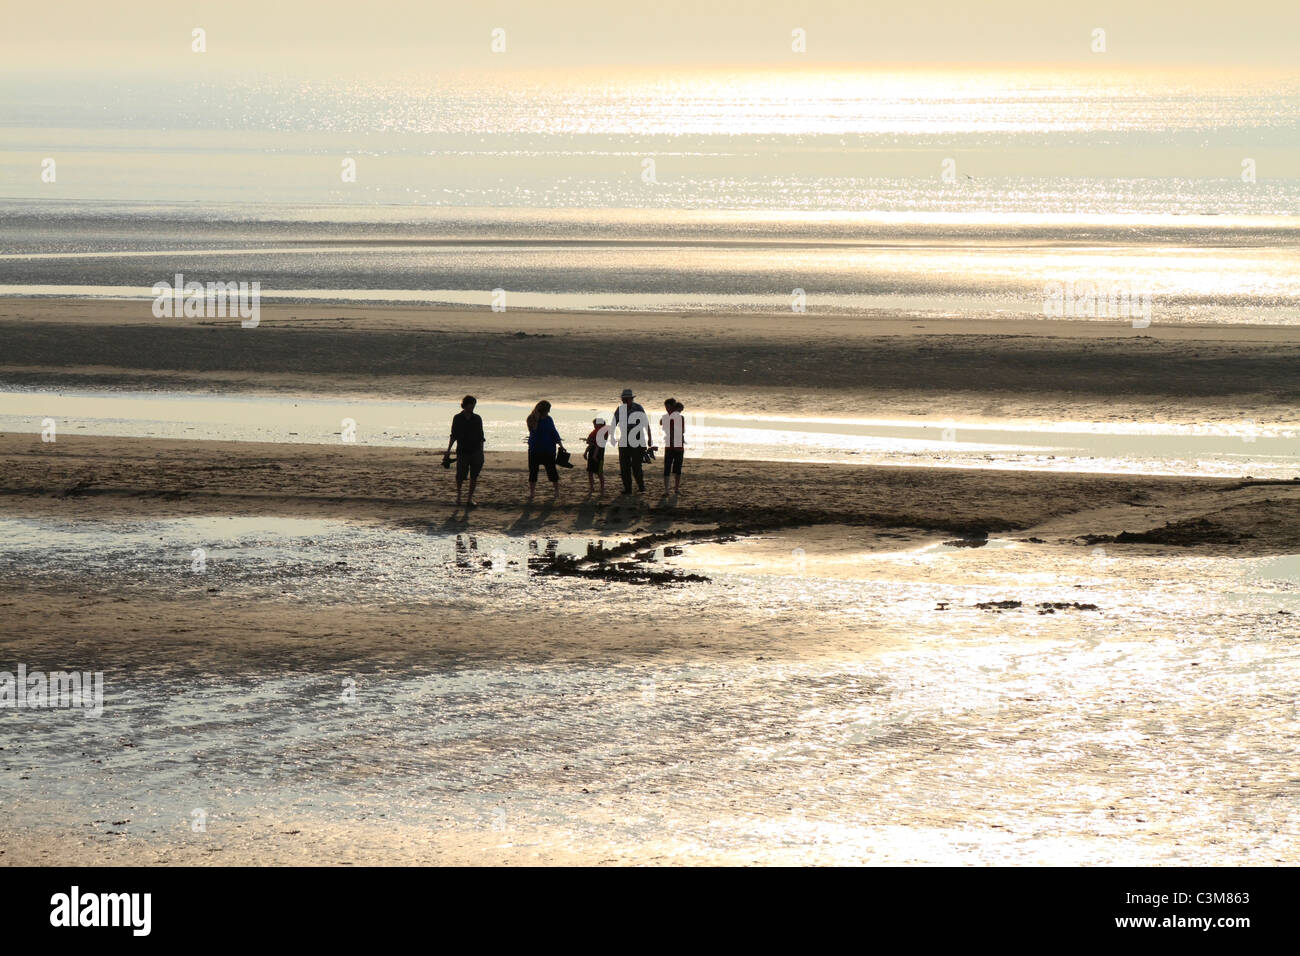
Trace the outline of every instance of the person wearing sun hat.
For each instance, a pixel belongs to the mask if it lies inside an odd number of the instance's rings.
[[[625,494],[631,494],[633,478],[640,492],[645,491],[642,467],[643,452],[650,447],[650,427],[649,418],[643,407],[634,401],[634,391],[630,388],[624,388],[621,394],[621,403],[613,413],[609,427],[609,438],[617,441],[619,457],[620,473]]]

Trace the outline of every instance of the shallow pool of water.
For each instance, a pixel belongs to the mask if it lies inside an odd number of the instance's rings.
[[[686,413],[688,455],[709,458],[1131,473],[1272,477],[1292,478],[1300,467],[1300,430],[1293,426],[1242,420],[1182,426],[1150,423],[897,421]],[[445,448],[451,419],[460,409],[455,403],[272,396],[126,392],[8,390],[0,393],[0,430],[37,433],[52,420],[58,433],[113,436],[299,443],[333,443],[348,440],[366,444]],[[523,451],[529,405],[480,402],[489,451]],[[571,449],[579,452],[596,416],[610,417],[613,403],[601,409],[557,405],[551,413]],[[650,408],[653,424],[661,413]]]
[[[339,668],[292,665],[249,675],[198,674],[162,663],[109,672],[103,717],[56,711],[1,711],[0,789],[9,831],[113,832],[163,844],[203,839],[216,848],[245,849],[254,819],[294,819],[309,839],[376,823],[431,841],[460,839],[558,854],[589,846],[616,858],[745,859],[792,862],[1063,863],[1269,863],[1294,860],[1300,847],[1300,793],[1295,784],[1300,558],[1167,557],[1139,548],[1087,549],[998,540],[983,548],[868,542],[830,552],[819,537],[796,531],[682,548],[658,563],[707,572],[711,581],[662,589],[541,577],[508,558],[546,552],[547,540],[457,536],[329,521],[182,519],[123,525],[9,519],[0,523],[0,583],[13,587],[102,587],[147,594],[191,586],[272,601],[345,601],[490,611],[523,596],[579,621],[595,621],[612,592],[634,593],[667,617],[692,614],[732,629],[788,628],[807,644],[780,654],[600,656],[582,660],[512,660],[486,650],[481,658],[419,668],[380,660]],[[192,547],[206,548],[206,569],[191,570]],[[196,808],[209,820],[201,835],[189,826]],[[586,545],[574,538],[554,546],[578,554]],[[977,604],[1015,600],[1021,606],[997,610]]]

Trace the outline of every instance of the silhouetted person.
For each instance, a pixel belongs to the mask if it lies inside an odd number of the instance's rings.
[[[609,429],[604,419],[597,416],[593,421],[593,428],[586,440],[586,448],[583,456],[587,464],[586,470],[589,484],[589,497],[594,491],[595,479],[599,479],[601,497],[605,492],[605,480],[603,472],[606,447],[609,440]]]
[[[621,403],[614,411],[610,425],[610,438],[617,441],[621,477],[625,494],[631,494],[633,478],[639,491],[645,492],[642,468],[642,455],[650,446],[650,430],[648,416],[641,405],[633,401],[634,393],[630,388],[625,388],[621,395]]]
[[[529,489],[528,500],[532,501],[540,467],[545,466],[548,478],[552,483],[554,496],[558,499],[558,470],[556,462],[556,450],[563,447],[562,440],[550,415],[551,404],[546,401],[540,401],[525,420],[529,431],[528,443],[529,479]]]
[[[664,493],[668,494],[668,484],[670,473],[674,476],[673,494],[677,494],[679,490],[684,452],[684,419],[682,415],[684,405],[671,398],[665,401],[666,414],[660,418],[660,426],[664,444],[664,461],[663,465]]]
[[[453,417],[448,447],[444,455],[444,461],[450,458],[452,446],[457,446],[456,476],[457,506],[461,504],[462,499],[461,488],[467,475],[470,482],[466,503],[467,507],[475,506],[474,496],[478,477],[483,467],[485,438],[482,419],[474,411],[476,400],[475,396],[468,395],[463,398],[461,405],[462,411]]]

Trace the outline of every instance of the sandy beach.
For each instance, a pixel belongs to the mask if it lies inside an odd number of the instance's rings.
[[[1245,631],[1228,659],[1196,640],[1193,619],[1134,629],[1143,601],[1260,629],[1266,643],[1291,632],[1294,604],[1265,579],[1300,549],[1300,483],[696,460],[680,497],[593,502],[569,479],[560,503],[523,504],[522,455],[489,453],[477,510],[456,509],[449,476],[426,450],[277,444],[0,435],[0,519],[10,531],[37,528],[49,560],[0,565],[3,658],[107,673],[111,690],[104,729],[67,714],[45,737],[10,738],[1,756],[24,811],[0,831],[0,864],[62,864],[72,853],[100,864],[565,864],[1045,861],[1156,863],[1202,858],[1203,844],[1169,845],[1168,832],[1208,805],[1204,767],[1227,752],[1218,729],[1154,772],[1143,749],[1113,744],[1025,775],[1019,797],[989,788],[984,767],[1025,758],[997,727],[1032,726],[1043,755],[1156,706],[1171,723],[1192,722],[1260,639]],[[627,577],[550,578],[545,560],[512,582],[493,582],[495,562],[474,539],[602,541],[630,556],[672,544],[686,553],[668,564],[712,581],[634,585]],[[1215,854],[1262,863],[1288,860],[1295,845],[1276,813],[1256,803],[1288,773],[1289,757],[1270,749],[1274,717],[1259,717],[1256,776],[1222,813],[1251,821],[1247,830],[1214,820]],[[45,768],[82,752],[98,754],[108,788],[83,812]],[[1269,589],[1242,603],[1201,609],[1203,578],[1258,567]],[[746,833],[790,802],[790,786],[809,804],[787,824],[812,830],[771,847]],[[304,528],[287,555],[232,579],[222,568],[247,562],[288,520]],[[190,575],[188,534],[214,548],[226,521],[248,529],[241,545],[216,553],[210,574]],[[1061,773],[1097,788],[1089,817],[1049,801]],[[471,734],[407,752],[403,740],[486,720],[489,742]],[[642,842],[636,819],[704,819],[666,841]],[[413,586],[372,592],[362,538],[378,535],[377,572]],[[860,837],[836,842],[820,830],[855,805]],[[499,741],[497,725],[520,706],[543,725]],[[413,781],[446,780],[453,791],[390,797]],[[903,814],[935,842],[900,841],[893,819]],[[213,750],[211,724],[252,721]],[[360,705],[335,704],[340,680],[358,684]],[[574,681],[570,689],[512,697],[537,682]],[[1084,706],[1089,672],[1102,679],[1103,701]],[[189,827],[195,806],[214,817],[204,833]],[[452,573],[465,590],[423,592]],[[298,739],[306,709],[319,740]],[[1208,595],[1241,587],[1230,578],[1209,584]],[[887,788],[891,801],[867,800],[863,789]],[[469,541],[468,559],[438,549]],[[990,828],[1010,813],[1016,831]],[[862,716],[887,701],[889,717]],[[973,739],[989,752],[972,763]]]
[[[1296,848],[1260,802],[1286,771],[1273,691],[1289,679],[1270,648],[1294,627],[1293,558],[1300,550],[1300,481],[1230,477],[734,460],[689,455],[682,494],[664,498],[656,465],[644,496],[587,497],[582,467],[564,473],[561,498],[525,503],[525,456],[490,445],[475,510],[456,507],[453,480],[433,446],[170,439],[79,433],[73,420],[45,443],[39,419],[0,435],[0,608],[4,659],[106,672],[112,693],[93,742],[69,714],[50,735],[6,743],[4,768],[23,813],[0,831],[0,863],[65,862],[69,825],[78,852],[100,863],[648,863],[1039,861],[1111,862],[1276,861]],[[230,320],[158,321],[144,302],[10,299],[0,302],[0,377],[9,388],[44,393],[253,396],[292,415],[299,396],[534,402],[611,406],[632,368],[639,395],[679,394],[696,412],[861,418],[1199,423],[1254,420],[1284,436],[1300,421],[1300,336],[1293,327],[917,318],[896,313],[830,317],[577,313],[266,304],[256,330]],[[1187,735],[1205,713],[1253,724],[1261,776],[1238,796],[1198,789],[1206,765],[1235,774],[1226,740]],[[1114,742],[1153,706],[1168,707],[1188,759],[1150,776],[1147,751]],[[60,784],[64,755],[85,751],[114,769],[93,807]],[[1206,824],[1223,844],[1170,842],[1178,821],[1239,799],[1235,821]],[[1021,773],[1020,740],[1034,740],[1046,763],[1019,795],[987,787],[987,777]],[[1261,674],[1232,708],[1216,695],[1239,657]],[[1100,793],[1084,819],[1052,802],[1063,779]],[[689,820],[674,839],[641,837],[636,817]],[[761,829],[777,817],[803,836],[770,846]],[[896,841],[895,812],[938,842]],[[197,805],[221,822],[197,838],[186,822]],[[827,836],[848,806],[857,807],[852,840]],[[337,705],[340,681],[363,689],[360,708]],[[1054,753],[1088,754],[1059,769]],[[794,819],[788,788],[805,795]],[[195,547],[212,563],[194,574]],[[1199,688],[1175,706],[1175,687]],[[1238,657],[1214,659],[1226,640]],[[874,810],[876,790],[896,797]]]
[[[524,533],[585,530],[608,532],[647,531],[702,524],[759,529],[834,524],[978,535],[1032,529],[1051,522],[1060,537],[1147,531],[1166,523],[1203,519],[1222,523],[1224,535],[1188,536],[1186,545],[1221,546],[1232,531],[1245,549],[1263,553],[1296,545],[1296,526],[1285,514],[1300,483],[1121,475],[1051,474],[988,470],[876,468],[776,462],[694,461],[681,496],[662,497],[660,479],[648,466],[647,494],[623,498],[612,480],[605,497],[589,496],[581,470],[564,471],[558,502],[544,486],[531,506],[526,503],[526,459],[519,453],[487,453],[477,509],[456,508],[453,477],[430,451],[355,445],[283,445],[66,436],[44,444],[37,435],[0,435],[0,459],[5,463],[0,508],[41,513],[125,518],[152,513],[326,515],[334,517],[444,524],[453,529]]]
[[[256,330],[219,320],[180,324],[152,319],[146,303],[19,300],[0,303],[3,379],[17,387],[294,391],[457,399],[467,389],[506,400],[604,402],[623,382],[606,374],[613,349],[635,353],[641,391],[687,394],[695,406],[792,414],[1031,412],[1043,407],[1106,419],[1239,415],[1288,424],[1300,406],[1300,335],[1293,327],[1173,326],[1140,330],[1101,322],[919,321],[899,316],[819,318],[805,330],[785,317],[510,312],[268,305]],[[820,532],[831,547],[875,548],[940,536],[1010,535],[1022,541],[1086,547],[1118,539],[1119,547],[1173,554],[1270,555],[1300,551],[1300,483],[1151,476],[882,467],[690,459],[683,495],[663,498],[656,466],[648,466],[648,494],[620,499],[616,473],[604,498],[588,496],[581,466],[566,474],[558,503],[543,488],[532,507],[525,504],[525,455],[489,450],[475,511],[455,508],[452,478],[431,449],[126,438],[0,434],[0,512],[13,515],[115,521],[202,515],[272,516],[386,523],[452,534],[696,540],[797,528]],[[490,633],[420,619],[390,648],[388,624],[371,612],[331,628],[351,650],[303,639],[338,610],[251,607],[205,598],[200,607],[117,600],[112,609],[120,626],[95,640],[139,642],[247,661],[283,651],[365,654],[378,642],[389,652],[442,654],[452,648],[490,655],[628,653],[685,645],[722,650],[749,644],[749,633],[703,633],[689,621],[578,638],[559,620],[517,634],[506,619]],[[92,626],[102,602],[18,592],[9,603],[24,619],[13,640],[30,649],[57,647],[69,619]],[[184,633],[203,634],[202,647],[191,647]]]
[[[264,304],[258,328],[242,329],[237,319],[154,319],[148,302],[41,299],[0,299],[0,377],[17,387],[247,390],[379,395],[451,400],[473,390],[482,400],[613,404],[630,374],[642,395],[689,394],[692,410],[865,417],[1030,416],[1049,414],[1068,420],[1196,421],[1247,418],[1276,424],[1300,423],[1300,335],[1294,326],[1153,325],[1138,330],[1126,322],[979,318],[919,319],[897,313],[858,316],[590,313]]]
[[[1139,553],[1262,556],[1300,552],[1300,482],[1233,481],[1140,476],[1066,475],[983,470],[878,468],[763,462],[693,461],[681,496],[590,497],[578,470],[567,473],[558,503],[544,490],[527,505],[524,455],[488,453],[476,509],[456,508],[452,479],[431,452],[389,448],[68,437],[44,444],[34,435],[0,435],[0,513],[17,516],[121,522],[202,515],[286,517],[382,523],[450,535],[495,534],[539,538],[583,536],[648,547],[653,543],[701,541],[795,529],[803,536],[819,536],[818,550],[872,550],[950,536],[973,543],[998,535],[1033,545],[1127,548]],[[364,657],[378,651],[436,658],[465,650],[491,657],[644,653],[685,646],[725,653],[753,648],[753,632],[703,632],[697,621],[645,621],[629,630],[576,632],[562,617],[519,629],[507,608],[493,627],[405,616],[397,641],[383,613],[324,611],[289,604],[277,609],[222,597],[175,602],[25,592],[9,583],[8,605],[21,619],[8,641],[11,651],[57,652],[73,627],[96,635],[86,648],[109,654],[120,644],[148,647],[151,654],[215,656],[256,667],[269,655]],[[809,653],[807,641],[778,631],[767,638]],[[316,639],[326,618],[339,643]],[[114,627],[101,629],[104,608],[111,609]]]

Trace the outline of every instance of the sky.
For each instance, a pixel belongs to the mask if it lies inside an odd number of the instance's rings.
[[[824,68],[828,65],[1038,63],[1282,67],[1300,67],[1300,4],[1292,0],[1254,0],[1246,4],[1176,0],[1090,0],[1086,3],[1051,0],[921,0],[801,2],[797,0],[551,0],[543,3],[514,0],[288,0],[138,0],[112,4],[99,0],[48,0],[6,4],[0,49],[4,70],[45,73],[183,68],[194,63],[190,31],[199,26],[207,32],[203,68],[280,73],[351,73],[443,70],[469,72],[520,69],[633,68],[785,65]],[[794,29],[806,30],[806,53],[796,54],[790,49]],[[505,30],[505,52],[492,53],[492,30]],[[1093,53],[1093,30],[1105,30],[1105,53]]]

